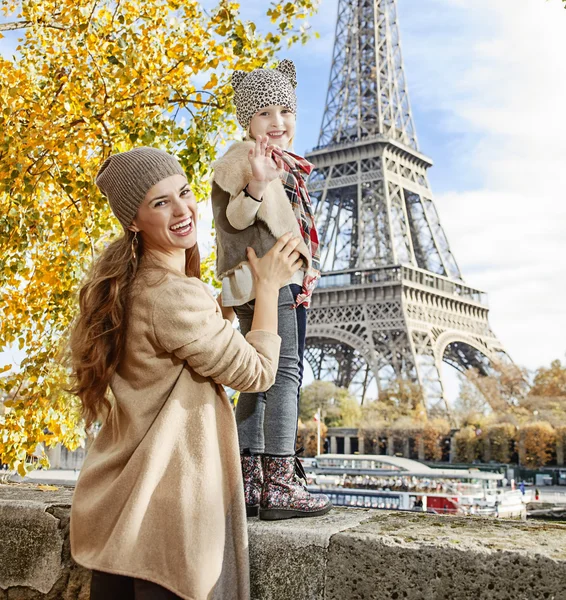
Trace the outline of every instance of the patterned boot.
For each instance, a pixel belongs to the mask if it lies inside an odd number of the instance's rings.
[[[248,451],[241,455],[241,464],[244,487],[244,493],[247,517],[254,517],[258,515],[261,493],[263,482],[263,475],[261,455],[251,455]]]
[[[265,455],[263,459],[264,483],[262,490],[259,515],[261,520],[278,520],[296,517],[310,517],[323,515],[331,509],[332,505],[328,497],[323,494],[311,494],[306,488],[306,476],[301,463],[295,456],[283,457]]]

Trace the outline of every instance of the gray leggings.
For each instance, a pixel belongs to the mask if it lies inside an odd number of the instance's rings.
[[[294,454],[297,434],[299,391],[301,386],[303,373],[303,360],[306,330],[306,307],[291,308],[302,288],[294,283],[280,289],[278,308],[278,333],[282,340],[279,364],[274,385],[267,392],[257,393],[242,393],[239,398],[236,411],[240,450],[249,451],[253,454],[264,454],[286,456]],[[251,330],[255,300],[234,308],[240,322],[241,332],[245,335]]]

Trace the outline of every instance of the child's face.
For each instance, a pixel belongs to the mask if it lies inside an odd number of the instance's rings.
[[[270,144],[286,150],[295,134],[295,116],[287,107],[278,105],[271,105],[261,109],[252,117],[249,129],[250,135],[254,140],[258,136],[266,136],[270,139]]]

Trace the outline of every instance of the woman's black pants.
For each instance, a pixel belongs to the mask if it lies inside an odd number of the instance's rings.
[[[168,590],[154,583],[145,580],[124,576],[97,571],[93,571],[92,575],[90,595],[90,600],[181,600],[179,596]]]

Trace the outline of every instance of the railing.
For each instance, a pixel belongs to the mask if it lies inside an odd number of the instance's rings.
[[[438,275],[425,270],[406,266],[402,266],[402,276],[404,281],[409,281],[447,293],[468,299],[481,304],[487,305],[487,297],[485,293],[481,291],[443,276]]]
[[[401,282],[401,266],[394,266],[392,267],[385,267],[377,269],[365,270],[346,270],[323,274],[317,287],[321,288],[345,287],[354,286],[364,286],[377,283]]]
[[[318,286],[321,289],[326,289],[340,287],[354,287],[385,283],[395,283],[410,282],[439,291],[470,300],[485,305],[487,304],[485,293],[443,276],[413,267],[396,265],[372,269],[350,269],[323,274]]]
[[[360,137],[356,136],[339,142],[332,141],[327,144],[316,146],[306,153],[308,154],[323,150],[332,150],[351,146],[369,143],[375,141],[381,141],[385,142],[390,140],[381,134],[374,134]]]

